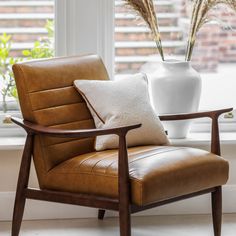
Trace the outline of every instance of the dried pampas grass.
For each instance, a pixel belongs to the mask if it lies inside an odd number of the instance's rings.
[[[191,2],[192,8],[191,17],[191,21],[187,47],[186,57],[186,61],[190,61],[193,53],[193,49],[195,45],[196,41],[197,34],[201,27],[212,20],[209,16],[209,11],[219,4],[224,4],[228,6],[232,9],[236,11],[236,0],[185,0]],[[156,43],[157,47],[163,61],[164,61],[164,56],[161,38],[158,21],[154,5],[153,0],[124,0],[127,6],[130,6],[136,12],[138,16],[144,20],[151,31],[153,38]]]
[[[226,1],[222,0],[222,3],[229,5],[235,12],[236,10],[236,0],[224,0]]]
[[[221,0],[192,0],[192,12],[190,28],[189,36],[188,41],[186,57],[186,61],[190,61],[192,56],[193,50],[196,40],[197,33],[203,25],[209,22],[208,15],[209,11],[215,7],[217,5],[223,1]]]
[[[153,38],[157,46],[157,48],[160,54],[163,61],[164,61],[164,56],[162,44],[161,37],[159,30],[158,20],[156,14],[155,8],[154,5],[153,0],[124,0],[124,2],[134,10],[138,15],[140,17],[144,20],[151,31],[152,35]]]
[[[190,61],[192,56],[194,46],[196,41],[197,33],[203,25],[211,21],[208,14],[210,10],[217,6],[219,4],[223,4],[227,5],[236,11],[236,0],[191,0],[192,4],[192,14],[190,28],[188,43],[186,57],[186,61]]]

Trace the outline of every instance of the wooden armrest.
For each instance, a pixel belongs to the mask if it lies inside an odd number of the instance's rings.
[[[212,119],[212,123],[211,142],[211,152],[217,155],[221,155],[220,143],[219,128],[218,120],[219,116],[225,113],[229,112],[233,110],[233,108],[229,108],[225,109],[211,111],[201,112],[185,114],[178,114],[162,115],[160,116],[160,120],[163,121],[174,121],[191,119],[202,118],[207,117]]]
[[[126,141],[126,134],[131,130],[141,127],[141,124],[131,125],[130,126],[118,127],[110,129],[100,129],[78,130],[63,130],[51,128],[35,124],[34,123],[17,118],[10,119],[16,124],[20,126],[25,129],[28,135],[27,136],[26,143],[23,156],[21,165],[23,170],[26,165],[28,169],[30,168],[31,156],[33,151],[34,139],[34,135],[40,134],[41,135],[63,138],[83,138],[114,134],[119,136],[119,139],[118,170],[119,194],[121,201],[124,199],[124,195],[128,197],[129,191],[129,174],[128,155]]]
[[[119,127],[108,129],[93,129],[73,130],[64,130],[51,128],[35,124],[31,122],[18,118],[12,117],[11,120],[16,124],[20,126],[25,129],[28,134],[37,134],[55,137],[64,138],[82,138],[93,137],[97,136],[114,134],[120,136],[124,136],[126,135],[128,131],[141,127],[141,124]]]
[[[226,108],[228,109],[224,109],[218,110],[208,111],[193,113],[188,113],[174,114],[160,115],[159,117],[161,121],[167,121],[182,120],[193,119],[202,118],[209,117],[207,118],[219,117],[221,114],[229,112],[233,110],[233,108]]]
[[[31,161],[31,156],[33,151],[34,139],[34,135],[40,134],[41,135],[63,138],[83,138],[114,134],[119,136],[119,143],[118,152],[119,150],[118,159],[118,172],[119,192],[119,196],[121,200],[125,199],[123,195],[128,196],[129,190],[129,175],[128,154],[126,142],[126,134],[131,130],[141,127],[141,124],[131,125],[130,126],[118,127],[110,129],[104,129],[70,130],[63,130],[51,128],[35,124],[31,122],[17,118],[10,119],[16,124],[20,126],[26,130],[27,134],[26,144],[24,149],[24,153],[22,159],[21,169],[24,170],[26,165],[29,170]],[[28,175],[26,177],[28,180]]]

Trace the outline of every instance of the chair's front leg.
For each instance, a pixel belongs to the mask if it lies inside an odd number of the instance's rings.
[[[215,192],[212,192],[212,212],[213,222],[214,232],[214,236],[221,236],[221,232],[222,218],[222,187],[220,186],[219,188],[218,186]]]
[[[32,153],[34,136],[30,134],[28,134],[22,158],[19,174],[16,193],[15,200],[15,201],[12,224],[12,236],[18,236],[19,234],[20,229],[23,216],[26,198],[25,197],[25,190],[28,186],[29,177],[31,161],[31,155]]]
[[[212,128],[211,137],[212,135],[211,140],[211,152],[215,154],[220,156],[221,154],[220,142],[219,127],[218,118],[219,120],[219,116],[218,114],[216,115],[212,115],[211,120],[212,118]]]
[[[105,210],[101,209],[99,209],[98,212],[98,218],[99,220],[103,220],[105,215]]]
[[[119,187],[119,211],[120,231],[120,236],[131,236],[131,221],[130,200],[130,185],[129,174],[128,157],[125,134],[120,136],[119,141],[119,171],[118,175],[119,177],[118,181]]]

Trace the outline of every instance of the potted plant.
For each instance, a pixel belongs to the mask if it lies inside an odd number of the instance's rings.
[[[196,112],[199,106],[201,91],[201,79],[199,74],[191,65],[191,60],[194,47],[196,42],[197,34],[203,25],[211,21],[210,10],[220,4],[228,4],[232,9],[236,10],[236,0],[190,0],[188,1],[191,7],[191,19],[185,60],[181,61],[173,60],[166,60],[164,55],[158,21],[158,8],[156,11],[153,0],[125,0],[126,4],[136,12],[138,17],[142,18],[149,28],[153,39],[156,42],[157,48],[162,60],[159,66],[157,67],[157,71],[150,76],[150,91],[153,105],[158,114],[183,113]],[[187,135],[190,125],[190,121],[179,121],[177,122],[168,122],[164,123],[165,128],[167,129],[170,137],[173,138],[183,138]]]
[[[49,20],[47,20],[45,27],[47,31],[47,36],[39,39],[39,40],[34,42],[34,47],[31,49],[24,50],[22,53],[25,58],[29,60],[33,59],[50,58],[54,56],[54,22]]]
[[[12,65],[18,62],[23,60],[23,58],[18,58],[10,57],[11,47],[12,43],[11,36],[4,33],[0,38],[0,78],[1,76],[0,83],[1,87],[0,88],[0,93],[2,97],[0,105],[0,109],[3,111],[0,114],[0,124],[4,123],[5,124],[11,124],[11,110],[19,110],[17,91],[13,74],[12,69]],[[22,51],[22,56],[23,54],[25,60],[37,59],[44,58],[51,58],[54,54],[54,43],[53,39],[54,35],[54,28],[53,21],[47,21],[45,27],[47,30],[47,36],[38,40],[34,42],[34,47],[31,49]],[[10,97],[11,101],[8,101]]]
[[[7,115],[8,110],[9,111],[10,102],[7,101],[7,98],[10,97],[17,99],[17,93],[14,79],[11,67],[12,67],[13,64],[18,62],[20,60],[9,56],[11,49],[11,44],[12,44],[11,40],[11,36],[4,33],[0,38],[0,73],[1,81],[2,83],[0,92],[1,92],[2,97],[2,101],[1,106],[3,113],[0,118],[1,122],[6,123],[10,123],[10,119]]]

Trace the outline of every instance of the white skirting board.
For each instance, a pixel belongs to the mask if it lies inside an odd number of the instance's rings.
[[[78,218],[92,218],[97,217],[97,209],[95,209],[77,206],[38,201],[27,200],[24,216],[24,220],[49,219],[55,219]],[[160,207],[149,210],[142,212],[137,215],[167,215],[190,214],[209,214],[211,211],[211,207],[210,194],[186,200]],[[0,192],[0,221],[6,221],[11,220],[12,216],[15,192]],[[223,187],[223,213],[236,213],[236,185],[228,185]],[[116,214],[112,212],[108,212],[105,216],[115,216]]]

